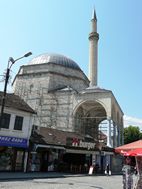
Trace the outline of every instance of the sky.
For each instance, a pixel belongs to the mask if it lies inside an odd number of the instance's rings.
[[[17,61],[11,68],[11,81],[8,86],[8,92],[12,92],[11,84],[21,65],[26,64],[35,57],[44,53],[57,53],[69,57],[77,63],[87,76],[88,74],[89,46],[88,36],[91,29],[91,25],[90,21],[92,16],[92,12],[95,6],[97,16],[99,37],[98,50],[98,86],[112,91],[124,113],[124,126],[132,125],[139,126],[142,130],[142,102],[141,98],[142,92],[142,87],[141,83],[142,79],[142,13],[142,0],[0,0],[0,90],[3,91],[4,85],[3,76],[8,64],[9,57],[16,59],[30,51],[32,52],[32,56]]]

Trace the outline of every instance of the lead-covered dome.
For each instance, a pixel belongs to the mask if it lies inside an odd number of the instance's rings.
[[[51,63],[64,66],[64,67],[73,68],[71,69],[81,70],[77,63],[72,60],[69,58],[63,55],[52,53],[44,53],[46,54],[42,54],[32,59],[29,63],[29,65],[37,64],[50,63]]]

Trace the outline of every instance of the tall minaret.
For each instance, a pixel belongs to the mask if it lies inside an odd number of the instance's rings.
[[[95,10],[94,8],[91,22],[92,24],[92,30],[90,34],[89,35],[89,74],[90,86],[97,86],[97,75],[98,59],[98,46],[99,34],[97,32],[97,19]]]

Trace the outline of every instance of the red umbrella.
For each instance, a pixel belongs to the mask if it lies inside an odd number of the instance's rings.
[[[121,151],[114,150],[118,153],[119,153],[124,156],[130,156],[129,153],[129,151],[119,150]]]
[[[125,156],[135,156],[136,161],[136,165],[138,173],[138,175],[142,175],[142,140],[140,140],[124,145],[120,146],[116,148],[115,149],[116,152],[121,154]],[[141,188],[142,184],[142,177],[138,177],[138,179],[136,183],[136,188]]]
[[[142,148],[136,148],[138,149],[131,150],[126,153],[126,156],[142,156]]]
[[[115,149],[116,152],[121,153],[121,151],[128,152],[131,150],[138,149],[142,149],[142,140],[140,140],[127,144],[117,147]]]

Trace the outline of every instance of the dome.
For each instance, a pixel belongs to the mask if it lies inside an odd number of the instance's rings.
[[[47,63],[51,63],[64,66],[65,67],[67,67],[78,70],[81,70],[79,66],[78,66],[76,62],[75,62],[69,58],[63,55],[56,54],[50,53],[44,53],[46,54],[42,54],[32,59],[29,63],[29,65],[40,64]]]

